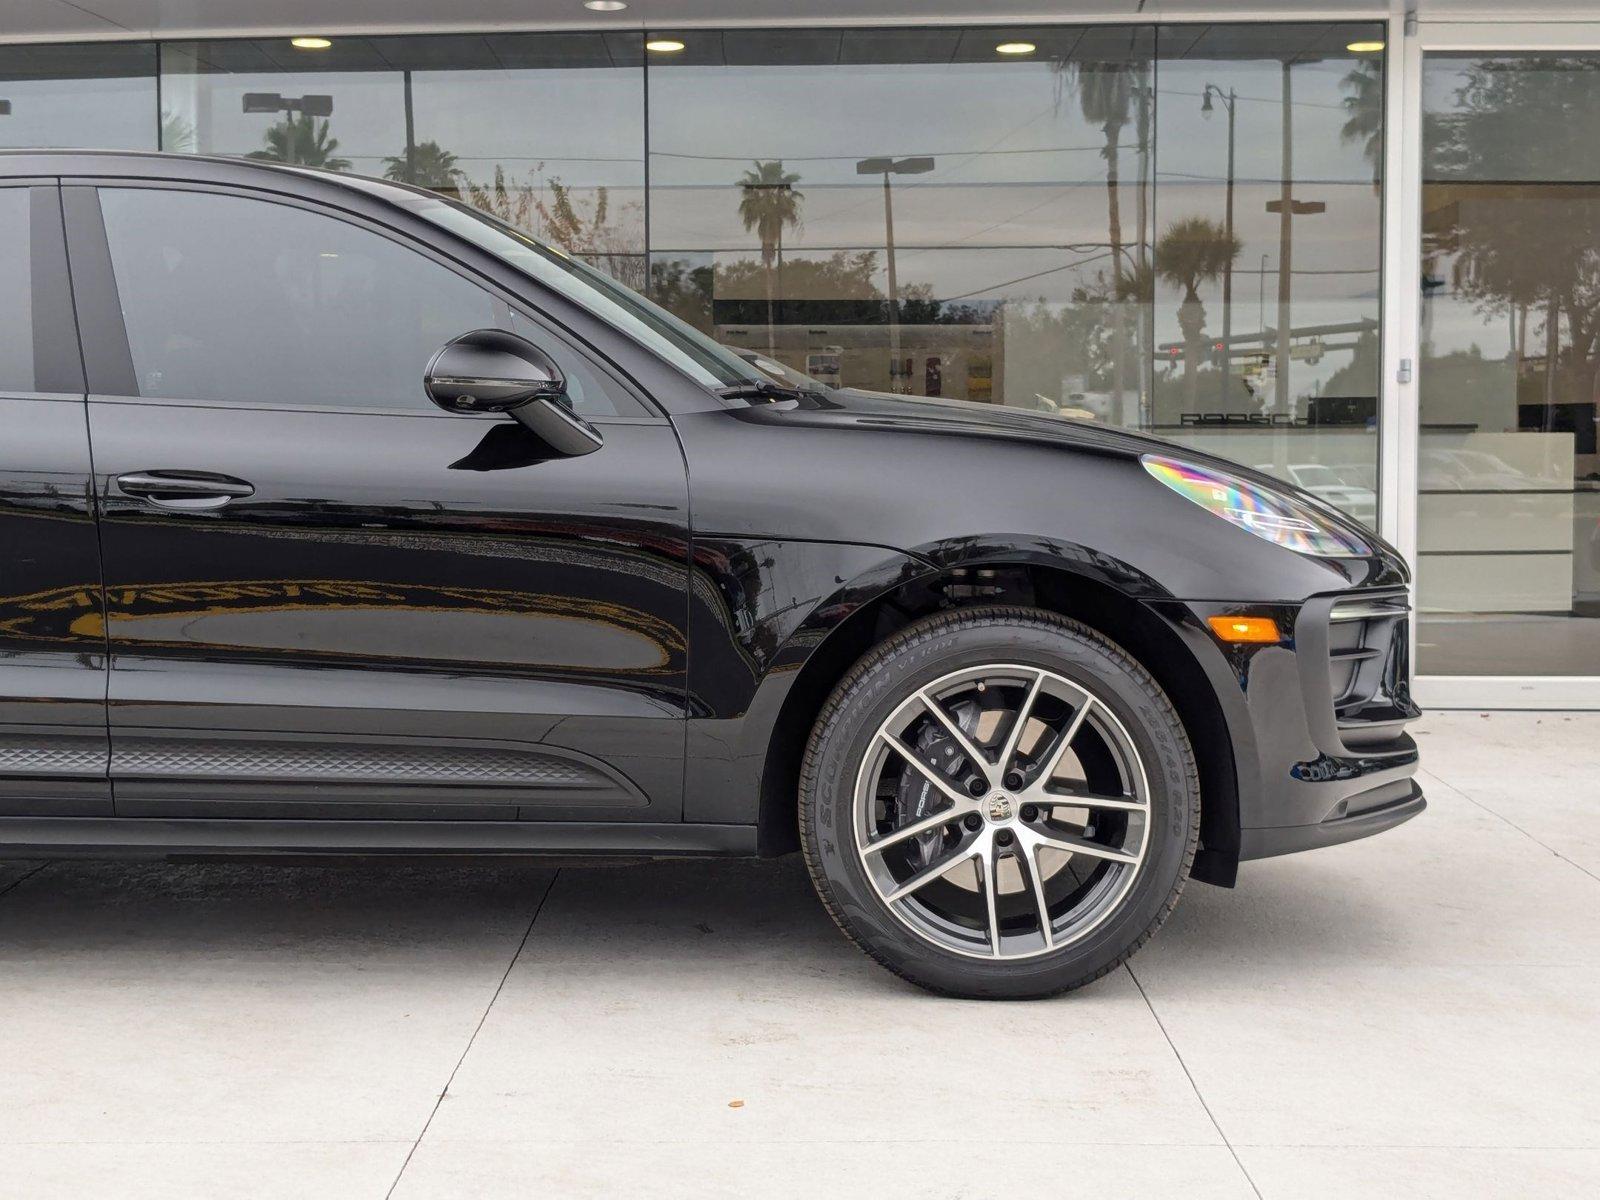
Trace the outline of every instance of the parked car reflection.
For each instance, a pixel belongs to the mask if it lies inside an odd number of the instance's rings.
[[[1333,467],[1317,463],[1299,463],[1287,465],[1287,477],[1293,482],[1370,527],[1375,527],[1377,516],[1377,500],[1375,491],[1371,488],[1351,483]],[[1271,464],[1257,464],[1255,469],[1267,473],[1277,473]]]

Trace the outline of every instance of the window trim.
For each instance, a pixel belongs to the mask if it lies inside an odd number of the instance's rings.
[[[425,408],[301,403],[270,404],[226,398],[185,398],[141,395],[134,367],[99,194],[102,189],[171,191],[208,193],[296,208],[365,230],[421,256],[485,292],[559,342],[642,410],[636,413],[584,416],[594,424],[667,424],[661,407],[626,373],[599,349],[519,295],[425,240],[349,209],[288,193],[238,185],[170,179],[99,177],[62,180],[61,193],[67,237],[73,250],[70,265],[89,394],[96,402],[130,403],[169,407],[189,407],[407,417],[450,420],[505,421],[512,418],[496,414],[454,414]]]

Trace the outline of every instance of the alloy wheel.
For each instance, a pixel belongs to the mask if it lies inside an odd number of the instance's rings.
[[[1081,940],[1115,911],[1138,875],[1150,838],[1150,789],[1143,761],[1123,722],[1090,688],[1047,669],[1019,664],[992,664],[948,673],[910,694],[884,719],[872,737],[857,774],[852,825],[862,867],[882,902],[904,926],[945,951],[987,959],[1023,959],[1051,953]]]

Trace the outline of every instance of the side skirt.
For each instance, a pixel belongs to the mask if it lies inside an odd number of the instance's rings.
[[[604,857],[755,856],[755,825],[465,821],[258,820],[53,817],[0,817],[0,858],[192,858],[197,857],[442,855],[447,856],[569,856]]]

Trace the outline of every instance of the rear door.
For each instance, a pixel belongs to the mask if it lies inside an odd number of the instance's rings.
[[[0,181],[0,814],[91,815],[110,812],[105,705],[106,655],[97,544],[90,502],[91,471],[80,361],[73,323],[58,190],[52,181]]]
[[[89,405],[107,582],[112,770],[119,816],[676,820],[681,816],[687,563],[687,475],[673,429],[593,352],[426,248],[344,212],[241,190],[124,185],[64,188],[91,386]],[[604,433],[604,447],[580,458],[556,457],[511,417],[443,414],[422,392],[424,364],[448,339],[481,327],[510,328],[538,343],[565,371],[574,405]]]

